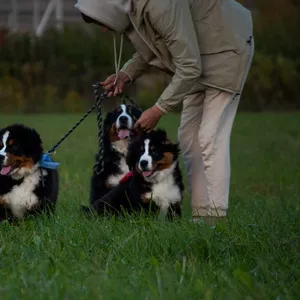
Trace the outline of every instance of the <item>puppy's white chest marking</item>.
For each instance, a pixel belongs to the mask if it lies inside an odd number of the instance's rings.
[[[176,184],[173,176],[173,172],[175,165],[172,168],[164,170],[159,173],[156,178],[156,183],[153,184],[151,192],[145,194],[146,199],[152,199],[153,202],[161,208],[161,211],[166,211],[170,205],[181,201],[182,196],[179,188]]]
[[[35,206],[39,201],[37,197],[33,192],[39,183],[41,179],[41,175],[40,170],[36,170],[31,174],[26,177],[21,185],[15,187],[7,194],[2,197],[6,199],[7,203],[11,209],[14,215],[19,218],[23,218],[25,212]],[[43,170],[43,176],[47,175],[47,171]]]
[[[114,187],[119,184],[119,182],[129,171],[129,169],[126,163],[125,158],[122,157],[120,161],[119,168],[120,166],[120,173],[113,175],[112,175],[108,178],[107,182],[110,187]]]
[[[127,153],[128,145],[128,141],[127,139],[125,140],[120,140],[112,143],[111,147],[116,151],[120,153],[126,155]]]

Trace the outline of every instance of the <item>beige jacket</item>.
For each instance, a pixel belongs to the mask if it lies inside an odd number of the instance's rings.
[[[125,33],[129,38],[137,51],[131,60],[126,63],[122,69],[133,80],[140,76],[150,64],[173,75],[172,81],[164,91],[158,100],[157,105],[165,112],[174,110],[182,101],[187,94],[191,91],[195,92],[193,88],[197,82],[210,86],[235,93],[241,93],[252,55],[253,31],[251,13],[241,5],[233,0],[132,0],[128,19],[124,22],[126,28]],[[110,0],[81,0],[82,6],[90,2],[95,2],[99,5],[105,1],[107,6]],[[114,0],[115,4],[125,2],[128,8],[128,0]],[[100,12],[97,20],[101,22]],[[93,10],[93,18],[97,14]],[[132,25],[127,27],[127,22]],[[89,12],[85,8],[85,13]]]
[[[148,64],[157,67],[174,75],[172,80],[159,99],[157,104],[165,111],[171,111],[182,101],[184,97],[191,89],[195,82],[199,81],[204,84],[232,92],[241,93],[245,75],[248,71],[251,54],[252,24],[252,20],[250,12],[234,0],[133,0],[134,11],[129,16],[135,30],[146,44],[134,44],[137,52],[130,61],[126,63],[122,70],[128,74],[133,81],[146,68]]]

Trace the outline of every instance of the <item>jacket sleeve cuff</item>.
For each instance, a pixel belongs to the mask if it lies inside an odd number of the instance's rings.
[[[143,74],[148,67],[149,67],[146,62],[145,62],[138,56],[134,56],[134,57],[125,63],[121,69],[120,72],[124,72],[125,73],[129,76],[130,80],[130,82],[133,82],[134,81]]]
[[[132,76],[127,72],[123,70],[118,71],[121,72],[127,75],[129,79],[129,80],[130,81],[125,83],[130,84],[133,82]]]
[[[124,66],[119,72],[123,72],[124,73],[129,77],[130,81],[131,84],[135,79],[135,75],[132,69],[128,66],[129,67]]]
[[[159,99],[156,103],[155,105],[165,114],[167,114],[167,113],[172,111],[172,107],[171,107],[165,103],[162,99]]]

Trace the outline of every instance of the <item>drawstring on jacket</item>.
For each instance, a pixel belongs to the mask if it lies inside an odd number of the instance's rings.
[[[114,50],[114,54],[115,72],[116,76],[115,78],[114,85],[116,84],[118,79],[118,75],[120,68],[121,61],[123,49],[123,34],[121,34],[120,44],[119,53],[119,57],[117,57],[117,51],[116,38],[116,34],[117,33],[113,32]]]

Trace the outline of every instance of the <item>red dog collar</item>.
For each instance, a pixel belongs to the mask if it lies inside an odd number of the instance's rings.
[[[119,183],[123,183],[127,181],[132,177],[133,177],[133,172],[132,171],[128,173],[119,181]]]

